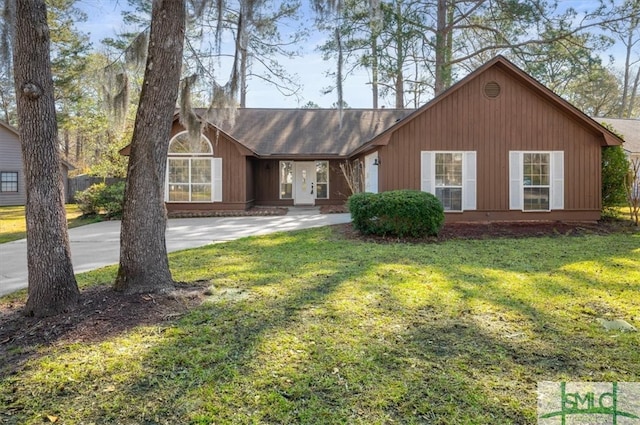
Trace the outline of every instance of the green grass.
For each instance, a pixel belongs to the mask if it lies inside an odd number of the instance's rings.
[[[25,238],[26,234],[25,209],[24,206],[11,206],[7,207],[0,207],[0,243],[4,243]],[[99,218],[89,218],[83,217],[77,205],[73,204],[68,204],[64,207],[66,208],[68,224],[69,228],[81,226],[99,221]]]
[[[212,294],[202,305],[177,320],[133,328],[116,336],[92,343],[64,342],[38,347],[38,354],[19,367],[18,373],[0,377],[0,423],[38,424],[49,414],[64,424],[394,424],[536,424],[536,386],[538,381],[637,381],[640,374],[639,333],[605,332],[595,318],[620,318],[640,326],[640,234],[625,234],[446,242],[437,244],[373,244],[341,239],[330,227],[247,239],[171,254],[174,279],[181,281],[210,280]],[[78,276],[82,286],[114,281],[114,266]]]

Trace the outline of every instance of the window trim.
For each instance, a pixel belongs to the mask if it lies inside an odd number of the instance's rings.
[[[453,212],[463,212],[463,200],[462,200],[464,189],[464,182],[463,178],[464,170],[464,154],[461,152],[434,152],[434,191],[437,198],[438,189],[460,189],[460,209],[445,209],[446,211]],[[449,155],[453,157],[459,154],[461,159],[460,168],[460,185],[438,185],[438,155]],[[446,204],[441,199],[442,205]]]
[[[278,192],[280,200],[294,200],[294,182],[295,178],[294,171],[294,165],[295,161],[291,160],[280,160],[278,163],[278,177],[279,181]],[[290,197],[283,197],[283,184],[290,184],[282,182],[282,172],[281,174],[283,163],[290,163],[291,177],[291,193]]]
[[[19,182],[19,171],[0,171],[0,193],[19,193],[20,189]],[[15,190],[3,190],[3,184],[15,183]],[[5,181],[3,177],[6,175],[15,175],[15,180],[9,180]]]
[[[222,202],[222,158],[213,157],[214,153],[213,146],[210,141],[205,135],[200,136],[206,141],[210,148],[210,152],[196,152],[174,153],[168,152],[166,165],[165,190],[165,202],[170,203],[205,203]],[[211,180],[209,183],[211,191],[211,197],[207,200],[193,200],[192,163],[193,160],[204,160],[209,160]],[[188,160],[188,183],[176,182],[170,182],[170,164],[171,160]],[[170,200],[170,184],[187,184],[189,189],[188,194],[188,200]],[[182,131],[173,136],[170,140],[168,150],[175,139],[187,133],[186,131]],[[202,185],[207,183],[197,183],[195,184]]]
[[[316,170],[315,183],[316,187],[315,189],[316,195],[316,199],[320,199],[324,200],[326,199],[330,199],[330,185],[329,187],[330,181],[330,165],[329,160],[315,160]],[[326,182],[318,182],[318,164],[323,162],[326,163]],[[318,185],[321,184],[326,185],[326,197],[318,197]]]
[[[519,210],[525,213],[531,213],[550,212],[556,210],[564,210],[564,151],[537,151],[509,151],[509,208],[512,210]],[[525,209],[524,198],[524,190],[533,186],[524,186],[524,154],[549,154],[549,209],[545,210],[543,209],[531,210]]]
[[[213,202],[214,194],[213,182],[214,180],[214,173],[213,158],[201,157],[169,157],[167,160],[167,185],[166,201],[170,203],[209,203]],[[209,184],[211,191],[211,197],[207,200],[193,200],[193,185],[204,185],[207,183],[193,183],[192,178],[192,169],[193,171],[192,162],[194,160],[207,160],[209,163],[209,167],[211,175],[211,181]],[[173,160],[184,160],[188,161],[188,182],[173,182],[169,181],[170,162]],[[169,200],[170,192],[169,188],[171,184],[188,185],[188,200]]]
[[[437,154],[445,153],[449,154],[456,153],[462,154],[462,195],[461,210],[446,210],[445,213],[461,213],[467,211],[472,211],[477,209],[477,151],[463,151],[457,150],[453,151],[435,150],[433,151],[421,151],[421,190],[432,194],[436,197],[435,175],[436,165],[435,163]]]
[[[170,151],[172,143],[179,137],[186,134],[188,135],[188,131],[182,131],[172,136],[169,142],[168,149],[168,156],[179,157],[192,157],[213,156],[214,154],[213,144],[211,142],[205,135],[201,135],[201,138],[205,140],[209,147],[210,152],[172,152]]]

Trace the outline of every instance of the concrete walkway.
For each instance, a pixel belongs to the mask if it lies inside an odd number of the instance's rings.
[[[228,241],[250,236],[336,224],[346,223],[350,221],[350,214],[320,214],[318,207],[292,207],[285,216],[224,217],[176,219],[169,219],[166,235],[167,247],[169,252],[198,247],[213,243]],[[119,253],[120,221],[107,221],[70,229],[69,233],[74,271],[79,273],[118,263]],[[22,240],[0,244],[0,296],[28,287],[27,271],[26,240]]]

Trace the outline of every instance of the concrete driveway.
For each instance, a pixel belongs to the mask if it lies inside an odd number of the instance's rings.
[[[318,208],[290,208],[289,213],[283,216],[231,217],[175,219],[169,219],[166,235],[167,249],[171,252],[256,235],[336,224],[346,223],[350,221],[350,214],[319,214]],[[74,271],[79,273],[118,263],[119,253],[120,221],[107,221],[70,229],[69,233]],[[22,240],[0,244],[0,296],[28,287],[27,270],[26,240]]]

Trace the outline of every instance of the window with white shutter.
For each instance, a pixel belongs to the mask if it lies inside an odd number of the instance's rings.
[[[564,208],[564,151],[549,151],[545,152],[529,151],[512,151],[509,153],[510,163],[509,167],[510,173],[510,209],[526,211],[550,211]]]
[[[421,151],[421,190],[435,195],[443,204],[445,211],[454,212],[461,212],[465,210],[476,210],[476,151]]]

